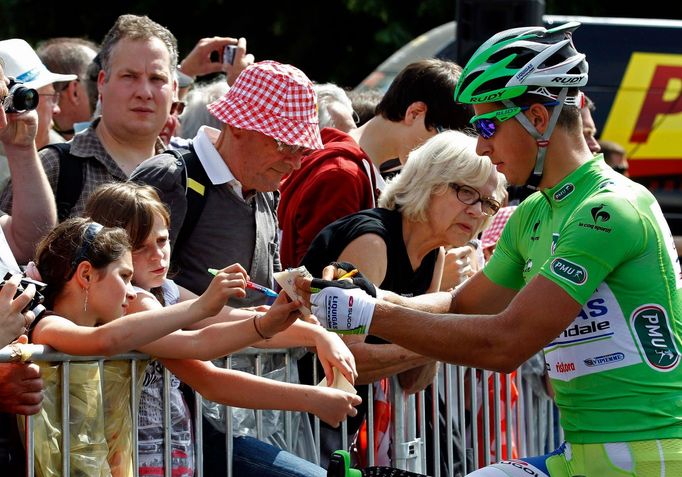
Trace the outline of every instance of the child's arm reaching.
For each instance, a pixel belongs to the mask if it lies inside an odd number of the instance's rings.
[[[56,315],[47,316],[40,321],[33,332],[33,343],[46,344],[62,352],[74,355],[99,356],[109,356],[139,348],[172,332],[216,313],[222,309],[226,300],[241,288],[241,293],[245,294],[244,288],[245,282],[241,272],[231,273],[221,270],[214,278],[206,291],[198,298],[163,308],[153,309],[124,316],[98,327],[83,326]]]
[[[295,320],[293,324],[275,335],[272,339],[249,343],[253,346],[267,348],[310,347],[315,348],[326,375],[328,384],[333,382],[333,368],[337,368],[349,382],[354,383],[357,376],[356,364],[353,355],[341,338],[334,333],[329,332],[322,327],[300,320]],[[195,329],[221,323],[251,319],[255,311],[239,309],[226,306],[214,316],[193,324],[188,328]],[[268,337],[274,333],[272,326],[279,327],[276,317],[273,325],[268,324],[272,313],[268,310],[259,322],[261,332]],[[197,297],[191,292],[179,286],[181,300]]]
[[[181,330],[141,347],[140,350],[157,357],[176,358],[191,358],[205,360],[221,357],[239,350],[262,340],[264,336],[269,338],[269,333],[276,333],[294,323],[300,315],[298,309],[300,302],[290,302],[283,292],[278,297],[265,316],[257,312],[249,312],[246,319],[214,324],[198,330]],[[153,298],[148,298],[144,300],[136,300],[133,304],[149,308],[162,306]],[[267,328],[263,323],[268,316]]]
[[[316,415],[331,426],[336,427],[348,416],[356,416],[357,410],[353,407],[361,404],[361,398],[354,394],[332,388],[286,383],[255,376],[247,373],[215,367],[209,363],[193,360],[162,360],[163,364],[177,377],[201,393],[203,397],[212,401],[228,405],[253,409],[271,409],[309,412]]]
[[[328,385],[331,385],[334,379],[333,368],[337,368],[350,383],[354,383],[357,376],[357,371],[354,356],[344,341],[335,333],[328,331],[321,326],[300,320],[297,320],[293,325],[277,334],[273,339],[254,344],[258,347],[271,348],[285,348],[298,346],[314,348],[323,367]],[[265,321],[266,314],[261,321]]]

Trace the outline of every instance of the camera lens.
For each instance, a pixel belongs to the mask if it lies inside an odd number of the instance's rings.
[[[10,80],[9,91],[4,103],[5,112],[9,113],[20,112],[27,110],[31,110],[36,108],[39,102],[39,93],[34,89],[22,86],[20,82]]]
[[[39,100],[39,96],[36,90],[28,88],[22,86],[18,86],[13,94],[13,104],[15,109],[23,111],[24,110],[31,110],[36,108],[38,104]]]

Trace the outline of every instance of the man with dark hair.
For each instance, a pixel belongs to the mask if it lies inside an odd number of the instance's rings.
[[[177,63],[177,46],[175,38],[169,30],[145,16],[121,15],[103,39],[99,56],[102,68],[97,81],[101,103],[101,117],[92,122],[89,128],[76,136],[67,144],[69,156],[62,159],[63,153],[53,146],[40,151],[41,160],[51,186],[56,193],[58,202],[62,202],[59,186],[62,164],[78,162],[80,167],[75,176],[81,179],[77,190],[72,204],[59,211],[60,219],[80,215],[90,194],[102,183],[127,180],[128,176],[139,163],[165,148],[159,138],[159,134],[169,114],[176,84],[173,73]],[[0,209],[12,210],[12,194],[8,187],[0,199]],[[73,183],[73,177],[67,176],[65,181]]]

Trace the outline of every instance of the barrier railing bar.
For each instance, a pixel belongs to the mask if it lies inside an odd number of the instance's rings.
[[[505,390],[505,408],[506,430],[506,456],[502,457],[508,460],[512,458],[513,439],[512,436],[516,420],[512,413],[511,396],[511,389],[512,383],[510,374],[504,374]]]
[[[493,407],[494,431],[495,453],[496,460],[500,460],[503,458],[502,453],[502,437],[501,423],[503,416],[500,395],[500,374],[496,372],[492,374],[493,378]]]
[[[139,477],[139,460],[138,437],[139,410],[137,405],[135,405],[135,398],[137,395],[137,360],[133,358],[130,362],[130,370],[131,380],[130,384],[131,408],[131,413],[133,425],[133,430],[131,438],[132,448],[133,470],[133,474],[135,477]]]
[[[70,475],[70,462],[69,458],[70,452],[70,402],[69,398],[70,390],[70,364],[67,360],[62,366],[61,381],[62,396],[61,394],[62,430],[62,475]],[[100,366],[100,379],[102,375]]]
[[[172,477],[172,450],[171,429],[172,425],[170,408],[171,408],[170,388],[171,374],[169,370],[164,367],[162,376],[163,382],[162,388],[163,396],[163,437],[164,435],[163,453],[164,477]]]

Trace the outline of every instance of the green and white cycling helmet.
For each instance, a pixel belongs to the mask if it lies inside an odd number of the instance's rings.
[[[571,97],[567,95],[569,88],[580,88],[588,83],[588,65],[584,55],[576,50],[572,41],[572,32],[580,26],[580,22],[570,22],[551,29],[536,26],[515,28],[497,33],[479,47],[464,68],[454,94],[456,102],[470,104],[501,102],[507,107],[501,112],[509,112],[506,118],[515,117],[536,140],[539,146],[534,171],[526,183],[535,190],[541,179],[547,145],[563,105],[584,106],[583,93]],[[546,106],[553,106],[549,127],[541,135],[512,100],[529,93],[547,97]],[[472,119],[472,124],[477,120],[477,116]]]

